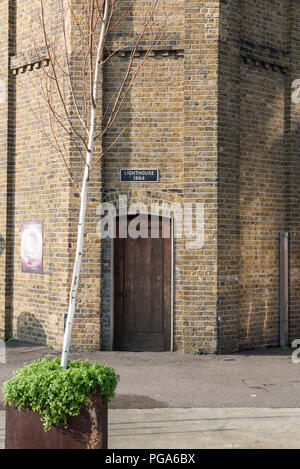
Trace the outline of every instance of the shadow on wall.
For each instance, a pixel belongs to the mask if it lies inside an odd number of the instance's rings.
[[[47,341],[46,335],[44,329],[42,325],[39,321],[32,313],[26,312],[22,312],[18,318],[17,323],[16,338],[24,341],[37,343],[42,345],[46,345]]]
[[[244,259],[241,259],[240,266],[248,269],[252,275],[252,284],[251,276],[245,277],[244,286],[242,290],[244,304],[244,319],[242,332],[244,345],[258,346],[266,344],[279,345],[280,309],[280,265],[279,254],[280,250],[279,237],[280,231],[289,230],[289,300],[290,342],[300,336],[300,313],[298,292],[300,287],[300,232],[299,187],[298,180],[300,172],[300,160],[293,155],[283,153],[285,139],[281,138],[274,142],[269,151],[270,155],[283,155],[281,165],[265,158],[264,163],[265,172],[269,163],[269,172],[266,178],[263,197],[255,197],[255,190],[252,201],[247,201],[248,209],[247,215],[252,217],[252,222],[246,221],[243,226],[246,235],[253,240],[252,248],[245,251]],[[293,154],[298,155],[300,148],[300,123],[293,130],[289,137],[295,149]],[[272,178],[276,177],[278,192],[274,189],[275,184],[272,185]],[[264,199],[268,198],[273,201],[267,207]]]

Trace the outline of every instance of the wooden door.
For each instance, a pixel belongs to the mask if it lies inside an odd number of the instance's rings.
[[[118,221],[116,228],[117,237],[114,241],[114,349],[132,351],[170,351],[171,339],[171,235],[167,238],[162,238],[162,226],[167,223],[171,234],[170,220],[157,218],[158,225],[157,230],[159,237],[151,239],[151,217],[147,217],[148,221],[148,237],[133,239],[129,237],[125,238],[118,238],[119,228]]]

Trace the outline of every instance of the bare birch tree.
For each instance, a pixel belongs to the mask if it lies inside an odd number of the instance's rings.
[[[40,56],[43,77],[39,92],[48,110],[48,125],[50,133],[44,130],[44,134],[53,148],[61,155],[70,178],[80,195],[80,206],[78,226],[77,242],[65,329],[61,363],[62,368],[67,368],[67,364],[71,338],[81,266],[89,183],[91,173],[104,155],[116,144],[138,115],[129,118],[112,141],[95,156],[94,151],[96,141],[104,136],[114,124],[139,72],[155,46],[162,39],[173,12],[167,14],[163,6],[164,0],[150,0],[148,10],[141,15],[138,28],[135,33],[124,35],[128,38],[112,49],[110,40],[121,28],[128,18],[137,0],[126,2],[122,0],[81,0],[79,15],[76,2],[59,0],[60,10],[59,20],[60,42],[56,38],[48,24],[47,8],[51,8],[46,0],[39,0],[40,4],[35,13],[40,26],[42,45],[35,38],[34,43],[36,54]],[[103,68],[116,55],[126,51],[128,55],[126,69],[105,110],[98,109],[98,97]],[[80,155],[82,163],[82,180],[76,180],[65,141],[65,137],[71,142]],[[73,59],[70,44],[72,40],[76,40],[77,48],[76,60],[80,62],[79,69],[79,76],[73,72]],[[138,55],[141,43],[143,43],[143,55],[136,64],[134,59]],[[74,39],[70,39],[70,28]],[[81,85],[78,93],[78,79]]]

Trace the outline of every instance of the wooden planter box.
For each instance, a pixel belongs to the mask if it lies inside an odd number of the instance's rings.
[[[14,405],[10,406],[6,405],[6,416],[5,449],[107,449],[107,405],[102,404],[102,398],[99,392],[89,401],[87,405],[78,416],[70,417],[68,421],[69,426],[66,430],[62,426],[53,428],[49,431],[45,433],[40,414],[30,411],[19,411]]]

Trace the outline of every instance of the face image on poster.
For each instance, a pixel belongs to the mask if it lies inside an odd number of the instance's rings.
[[[42,273],[43,269],[43,226],[41,222],[33,221],[27,221],[22,223],[21,251],[21,266],[22,272]]]

